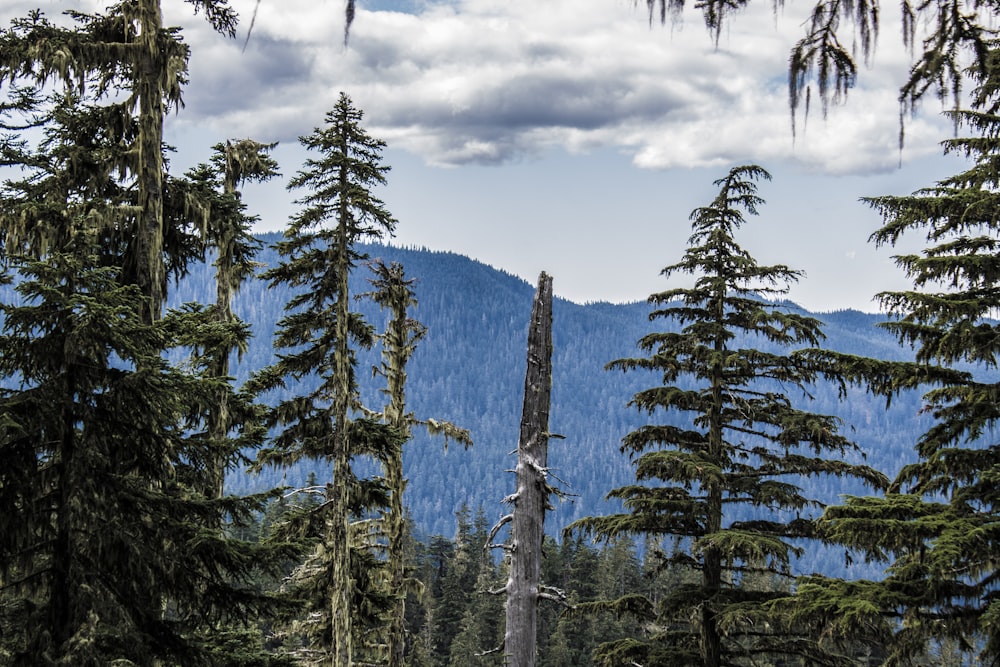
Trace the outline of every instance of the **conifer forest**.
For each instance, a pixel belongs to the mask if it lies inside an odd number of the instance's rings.
[[[881,313],[810,313],[785,297],[804,276],[795,263],[761,263],[740,243],[768,209],[760,188],[773,178],[763,164],[733,164],[717,170],[711,196],[692,211],[663,212],[690,228],[687,244],[664,254],[659,288],[644,303],[579,305],[553,297],[553,277],[542,272],[536,285],[454,254],[391,245],[399,221],[379,194],[392,186],[385,141],[368,130],[365,113],[346,92],[328,91],[329,109],[299,141],[309,157],[300,165],[278,164],[274,145],[260,138],[220,137],[207,162],[175,174],[163,122],[182,108],[191,50],[182,28],[164,25],[161,0],[124,0],[97,12],[32,10],[0,31],[0,667],[452,667],[500,665],[519,667],[848,667],[1000,664],[1000,380],[1000,62],[996,30],[998,0],[902,2],[904,37],[914,57],[898,96],[904,113],[926,96],[944,100],[955,129],[942,148],[968,159],[963,170],[909,194],[865,198],[881,220],[868,242],[888,249],[916,238],[923,248],[893,257],[910,288],[875,290]],[[869,0],[818,0],[788,61],[788,94],[793,120],[816,94],[824,109],[848,96],[878,35],[879,6]],[[281,233],[261,234],[243,193],[285,172],[296,204]],[[227,0],[186,0],[191,22],[207,21],[218,40],[232,40],[258,17],[239,17]],[[750,0],[703,0],[693,5],[715,40]],[[647,0],[651,25],[685,9],[683,0]],[[344,44],[349,49],[356,2],[346,0]]]

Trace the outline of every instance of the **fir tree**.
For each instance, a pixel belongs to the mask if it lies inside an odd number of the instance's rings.
[[[413,289],[414,279],[407,279],[402,264],[394,263],[387,265],[377,260],[370,265],[375,277],[370,280],[374,289],[368,295],[391,313],[385,333],[381,334],[383,363],[372,372],[384,376],[387,386],[383,391],[389,400],[381,412],[382,420],[409,441],[413,425],[423,425],[431,434],[444,434],[446,446],[449,439],[455,439],[467,447],[473,444],[469,432],[450,423],[433,419],[421,421],[407,411],[406,392],[407,364],[427,330],[421,323],[409,317],[409,309],[417,304]],[[414,583],[404,558],[406,535],[403,496],[406,485],[403,468],[403,453],[401,448],[391,452],[391,456],[381,462],[390,496],[389,508],[385,514],[383,531],[387,542],[386,551],[387,591],[395,600],[389,614],[385,635],[387,667],[402,667],[405,650],[405,601],[407,592]]]
[[[202,206],[207,209],[207,224],[204,233],[207,247],[214,255],[216,301],[212,310],[213,319],[223,329],[241,326],[241,321],[233,311],[232,302],[244,282],[253,276],[258,267],[254,259],[261,243],[251,234],[251,226],[257,219],[246,214],[238,187],[246,181],[263,182],[277,175],[277,164],[268,154],[275,146],[246,139],[215,145],[211,165],[201,165],[188,175],[190,180],[201,186]],[[215,475],[211,485],[218,498],[222,496],[227,461],[231,460],[233,453],[222,449],[236,423],[228,401],[228,391],[222,390],[208,414],[207,435],[211,443],[220,450],[212,467]],[[247,336],[236,339],[221,339],[214,346],[206,340],[206,353],[211,357],[210,368],[215,377],[228,381],[230,374],[230,358],[235,352],[242,356],[247,347]]]
[[[172,232],[165,226],[164,202],[167,192],[163,153],[163,120],[168,108],[181,104],[181,90],[186,74],[189,52],[175,28],[163,28],[160,0],[141,0],[112,4],[104,14],[69,13],[76,25],[67,29],[47,21],[39,10],[18,21],[0,37],[0,83],[23,84],[40,88],[60,84],[67,93],[81,95],[88,87],[120,116],[136,112],[135,132],[128,137],[131,150],[121,152],[115,165],[134,177],[135,201],[130,213],[129,261],[124,279],[136,283],[147,297],[146,318],[151,321],[159,317],[166,294],[166,264],[163,256],[173,252],[165,243]],[[206,17],[216,30],[233,37],[237,18],[226,0],[193,0],[189,3]],[[125,102],[113,101],[118,92],[125,92]]]
[[[326,116],[326,126],[300,139],[305,148],[318,154],[288,183],[290,188],[308,190],[297,202],[304,207],[292,218],[277,249],[284,262],[264,274],[273,286],[281,284],[301,290],[288,304],[274,345],[287,351],[274,366],[261,373],[256,385],[264,390],[313,376],[317,381],[313,391],[281,402],[272,412],[270,423],[281,428],[259,459],[259,465],[287,466],[305,458],[331,462],[334,478],[321,489],[325,500],[306,521],[307,530],[316,540],[316,550],[299,573],[302,589],[309,594],[313,614],[306,630],[309,662],[344,667],[351,664],[357,622],[366,610],[359,607],[368,591],[361,584],[371,560],[367,548],[353,549],[352,519],[388,502],[383,487],[357,479],[350,464],[354,455],[368,454],[388,459],[402,444],[395,429],[361,416],[355,376],[355,349],[373,345],[373,329],[351,310],[348,275],[364,257],[356,247],[361,241],[379,239],[392,232],[397,223],[371,189],[383,184],[388,167],[381,164],[382,142],[370,137],[361,125],[362,114],[343,93],[333,108]]]
[[[944,141],[945,152],[961,154],[973,162],[968,169],[908,196],[881,196],[866,200],[884,217],[884,225],[871,236],[876,245],[895,245],[902,237],[923,232],[928,244],[920,253],[896,256],[896,261],[913,283],[913,289],[877,295],[891,319],[881,325],[916,350],[914,363],[865,364],[831,355],[842,363],[853,363],[855,380],[890,398],[906,388],[925,387],[923,412],[933,415],[934,422],[915,444],[918,461],[903,467],[885,498],[849,498],[844,506],[828,508],[823,517],[824,536],[862,551],[866,558],[889,564],[884,580],[849,582],[813,577],[800,583],[800,613],[832,634],[862,638],[890,648],[886,665],[916,664],[937,646],[955,645],[977,653],[984,665],[1000,658],[999,607],[996,597],[996,561],[1000,551],[997,529],[997,471],[1000,467],[1000,450],[992,433],[1000,417],[995,372],[999,350],[996,317],[1000,303],[1000,236],[997,156],[1000,152],[1000,94],[997,53],[992,52],[988,75],[980,79],[971,109],[952,113],[972,134]]]
[[[0,224],[5,234],[4,260],[21,274],[20,298],[5,305],[3,423],[9,427],[1,445],[26,465],[16,486],[4,478],[4,514],[10,521],[0,559],[6,572],[5,611],[21,607],[12,630],[5,633],[13,660],[25,664],[108,664],[130,655],[140,665],[156,659],[180,659],[193,664],[255,663],[265,659],[245,640],[252,611],[272,605],[253,590],[252,577],[273,566],[282,553],[252,546],[217,531],[222,522],[246,523],[264,498],[220,499],[205,495],[215,454],[204,435],[205,416],[215,397],[225,396],[239,414],[245,406],[227,385],[209,377],[201,355],[192,355],[182,369],[165,363],[164,356],[185,355],[208,340],[233,341],[241,334],[231,326],[213,326],[196,307],[183,309],[156,323],[145,322],[148,301],[126,274],[127,245],[119,223],[134,201],[134,189],[118,178],[137,124],[121,107],[85,103],[78,95],[53,95],[46,106],[38,96],[18,111],[32,115],[42,134],[36,146],[13,135],[3,138],[3,159],[22,166],[17,179],[4,182],[0,199]],[[255,444],[255,431],[236,424],[221,447],[230,453]],[[225,648],[234,631],[242,638],[240,651]]]
[[[0,545],[0,579],[3,583],[0,653],[7,665],[104,665],[122,662],[147,666],[157,660],[195,665],[267,664],[261,648],[244,642],[238,652],[228,642],[231,632],[273,605],[252,586],[256,573],[274,566],[280,555],[204,528],[228,516],[237,524],[246,524],[263,505],[263,498],[211,500],[191,490],[205,487],[204,441],[197,436],[204,409],[217,393],[217,384],[199,374],[179,370],[163,360],[162,351],[186,344],[207,323],[195,313],[173,312],[153,325],[143,322],[143,296],[135,286],[122,286],[119,268],[101,266],[96,232],[78,219],[78,231],[41,261],[8,257],[22,277],[17,286],[22,302],[3,305],[0,372],[9,386],[0,393],[0,455],[16,464],[0,475],[3,505]]]
[[[801,655],[816,664],[836,664],[836,655],[768,612],[770,603],[788,592],[747,590],[740,579],[760,570],[788,577],[791,562],[801,548],[794,541],[814,536],[814,522],[807,514],[820,503],[803,495],[789,476],[833,475],[858,477],[878,487],[887,483],[883,475],[866,467],[844,462],[836,458],[857,448],[837,432],[838,419],[795,408],[787,392],[797,388],[806,399],[817,370],[784,353],[790,345],[817,345],[822,338],[819,322],[765,297],[783,292],[801,274],[782,265],[761,266],[734,240],[734,233],[745,223],[744,213],[755,214],[761,202],[755,183],[770,176],[758,166],[741,166],[716,182],[720,189],[712,204],[692,212],[693,232],[682,261],[664,268],[663,275],[690,274],[695,284],[651,295],[651,320],[668,319],[681,324],[681,331],[657,331],[642,338],[638,345],[649,356],[616,360],[608,367],[625,371],[645,370],[657,374],[662,384],[635,394],[630,405],[660,420],[669,412],[688,416],[688,425],[654,422],[626,435],[622,449],[635,457],[636,484],[613,490],[608,496],[623,501],[626,512],[580,520],[570,526],[605,540],[635,536],[677,536],[682,539],[664,563],[692,568],[701,575],[695,584],[677,587],[655,607],[646,594],[622,594],[616,599],[590,607],[633,613],[653,628],[649,635],[603,645],[597,655],[601,663],[696,664],[712,667],[782,654]],[[740,507],[752,509],[751,518],[737,519],[732,514]]]

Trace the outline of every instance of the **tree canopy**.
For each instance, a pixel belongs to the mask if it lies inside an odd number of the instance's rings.
[[[661,383],[636,393],[630,404],[654,421],[626,435],[621,449],[634,459],[636,484],[611,490],[608,497],[622,502],[625,512],[583,519],[569,526],[603,540],[648,535],[665,567],[691,568],[699,577],[676,587],[657,603],[645,596],[632,594],[589,606],[635,615],[653,628],[646,636],[604,645],[597,650],[597,658],[608,666],[632,659],[641,664],[694,664],[717,667],[763,656],[796,655],[814,664],[840,664],[837,651],[772,611],[773,602],[789,596],[790,567],[804,540],[815,537],[814,512],[823,502],[803,494],[795,479],[827,475],[858,478],[877,488],[887,484],[884,474],[841,458],[857,453],[857,446],[838,433],[839,419],[808,410],[809,389],[818,376],[816,370],[787,352],[794,345],[817,346],[823,338],[820,322],[795,311],[794,306],[767,300],[767,295],[781,294],[800,273],[783,265],[760,265],[736,243],[734,234],[762,202],[755,182],[771,178],[760,166],[737,166],[716,183],[720,192],[710,204],[691,213],[693,232],[682,260],[663,269],[663,276],[691,275],[694,286],[673,288],[651,295],[651,320],[677,321],[681,331],[657,330],[638,341],[645,357],[619,359],[608,365],[610,369],[651,372]],[[796,397],[808,407],[795,407]]]

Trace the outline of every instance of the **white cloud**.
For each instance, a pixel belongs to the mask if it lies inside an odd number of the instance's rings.
[[[211,145],[226,138],[245,136],[282,143],[276,153],[287,175],[305,158],[295,139],[319,125],[342,89],[366,112],[366,128],[388,142],[393,170],[384,198],[400,221],[399,242],[461,252],[533,280],[542,268],[557,276],[557,293],[579,301],[639,299],[660,288],[658,269],[676,259],[689,233],[687,213],[714,197],[712,182],[735,163],[755,162],[771,170],[777,181],[762,192],[769,203],[741,240],[764,263],[788,263],[808,273],[790,297],[813,308],[870,307],[873,291],[906,287],[887,250],[864,245],[879,218],[856,200],[863,195],[910,192],[954,171],[954,158],[941,158],[937,142],[953,131],[933,100],[908,125],[902,170],[899,165],[897,88],[907,72],[909,58],[898,42],[893,12],[886,11],[875,67],[861,70],[857,89],[824,120],[816,100],[807,124],[800,116],[794,142],[790,131],[785,66],[811,0],[793,0],[777,19],[763,0],[732,20],[716,49],[693,8],[681,26],[648,26],[644,10],[628,0],[362,0],[348,49],[343,48],[343,0],[262,0],[250,46],[241,50],[255,0],[233,0],[244,21],[235,41],[216,34],[180,0],[164,0],[166,24],[181,25],[193,55],[185,109],[169,119],[168,140],[180,146],[171,166],[179,171],[207,158]],[[295,204],[280,182],[247,189],[248,204],[262,217],[261,229],[281,229]],[[93,12],[105,3],[38,1],[51,16],[71,6]],[[0,21],[26,14],[33,2],[19,0],[0,6]],[[407,3],[418,13],[364,10],[366,2]],[[464,169],[427,169],[426,164],[460,166]]]
[[[795,1],[775,17],[770,3],[758,0],[728,23],[716,48],[697,11],[690,6],[679,25],[649,26],[644,8],[621,0],[465,0],[422,3],[418,13],[367,10],[361,1],[348,48],[343,47],[343,0],[232,0],[243,19],[240,38],[232,41],[214,33],[186,2],[165,1],[165,23],[182,25],[184,38],[192,47],[191,82],[185,92],[186,110],[172,122],[216,129],[219,133],[289,141],[319,125],[339,92],[345,90],[364,111],[371,132],[435,165],[503,163],[557,146],[574,152],[608,148],[626,150],[638,167],[659,168],[715,166],[739,161],[789,160],[808,170],[831,173],[871,172],[893,168],[899,161],[897,89],[907,70],[908,56],[899,41],[895,13],[886,11],[875,68],[862,69],[858,88],[824,120],[815,101],[807,124],[800,116],[797,137],[792,139],[785,73],[790,48],[799,37],[810,0]],[[947,132],[947,124],[933,109],[911,121],[907,129],[907,157],[937,153],[936,140]],[[41,3],[50,14],[74,5],[93,12],[104,3],[89,0],[75,3]],[[25,14],[30,3],[17,1],[0,18]],[[249,45],[242,49],[255,7],[258,12]]]
[[[894,168],[899,161],[897,89],[909,60],[894,34],[893,16],[886,17],[875,67],[864,70],[845,107],[834,107],[824,120],[816,100],[807,123],[800,117],[795,141],[791,133],[785,74],[789,50],[800,35],[801,15],[810,3],[793,4],[776,18],[769,3],[759,1],[730,21],[716,49],[695,10],[689,9],[684,25],[649,27],[644,11],[627,2],[563,0],[470,0],[425,6],[421,14],[359,10],[347,50],[342,44],[343,8],[341,0],[262,0],[249,47],[241,53],[242,40],[227,41],[183,15],[187,38],[195,45],[187,109],[177,122],[210,125],[230,133],[288,141],[322,123],[323,115],[342,89],[365,111],[368,128],[393,146],[418,153],[429,164],[501,163],[557,146],[573,151],[613,148],[628,151],[637,166],[655,168],[714,166],[738,161],[790,160],[809,170],[832,173],[869,172]],[[934,154],[948,124],[932,110],[908,123],[906,156]],[[237,0],[246,28],[255,0]]]

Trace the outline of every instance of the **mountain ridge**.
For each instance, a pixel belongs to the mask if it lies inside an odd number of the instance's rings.
[[[475,444],[468,450],[438,442],[419,431],[408,445],[403,458],[408,482],[406,502],[419,533],[448,535],[454,532],[454,513],[463,506],[484,508],[491,519],[507,512],[500,501],[512,491],[513,477],[504,473],[514,465],[524,380],[526,334],[534,287],[520,277],[453,252],[369,244],[360,249],[374,259],[401,263],[415,282],[418,304],[410,314],[429,328],[408,366],[408,405],[417,418],[446,419],[471,430]],[[602,498],[610,489],[633,481],[632,463],[620,451],[621,438],[645,419],[626,405],[635,392],[658,381],[653,376],[604,371],[605,363],[637,353],[636,340],[663,324],[649,321],[650,306],[645,302],[580,304],[556,297],[553,307],[554,373],[550,429],[567,439],[551,441],[550,465],[571,499],[557,505],[546,521],[552,534],[582,516],[615,511],[616,507]],[[834,386],[819,386],[814,393],[812,410],[840,416],[868,455],[868,463],[891,475],[913,457],[912,443],[926,421],[918,417],[920,398],[914,393],[895,398],[889,411],[881,400],[851,389],[848,401],[840,401]],[[274,360],[271,340],[289,295],[255,278],[245,285],[234,301],[234,311],[251,325],[255,338],[234,371],[239,382]],[[823,321],[829,349],[885,358],[905,358],[910,354],[874,325],[884,317],[849,309],[814,315]],[[321,465],[301,465],[286,471],[268,470],[256,477],[235,469],[226,480],[230,493],[244,493],[274,486],[302,484],[310,471],[322,478],[330,472]],[[214,292],[210,264],[197,264],[172,292],[172,304],[210,301]],[[376,351],[358,355],[363,401],[376,410],[382,406],[378,387],[365,370],[379,362]],[[811,492],[832,503],[843,493],[864,494],[864,489],[824,479],[807,485]],[[279,260],[270,245],[279,234],[260,235],[264,247],[257,260],[268,267]],[[370,303],[360,301],[359,310],[380,331],[388,318]],[[369,289],[363,267],[352,276],[352,293],[359,294]]]

